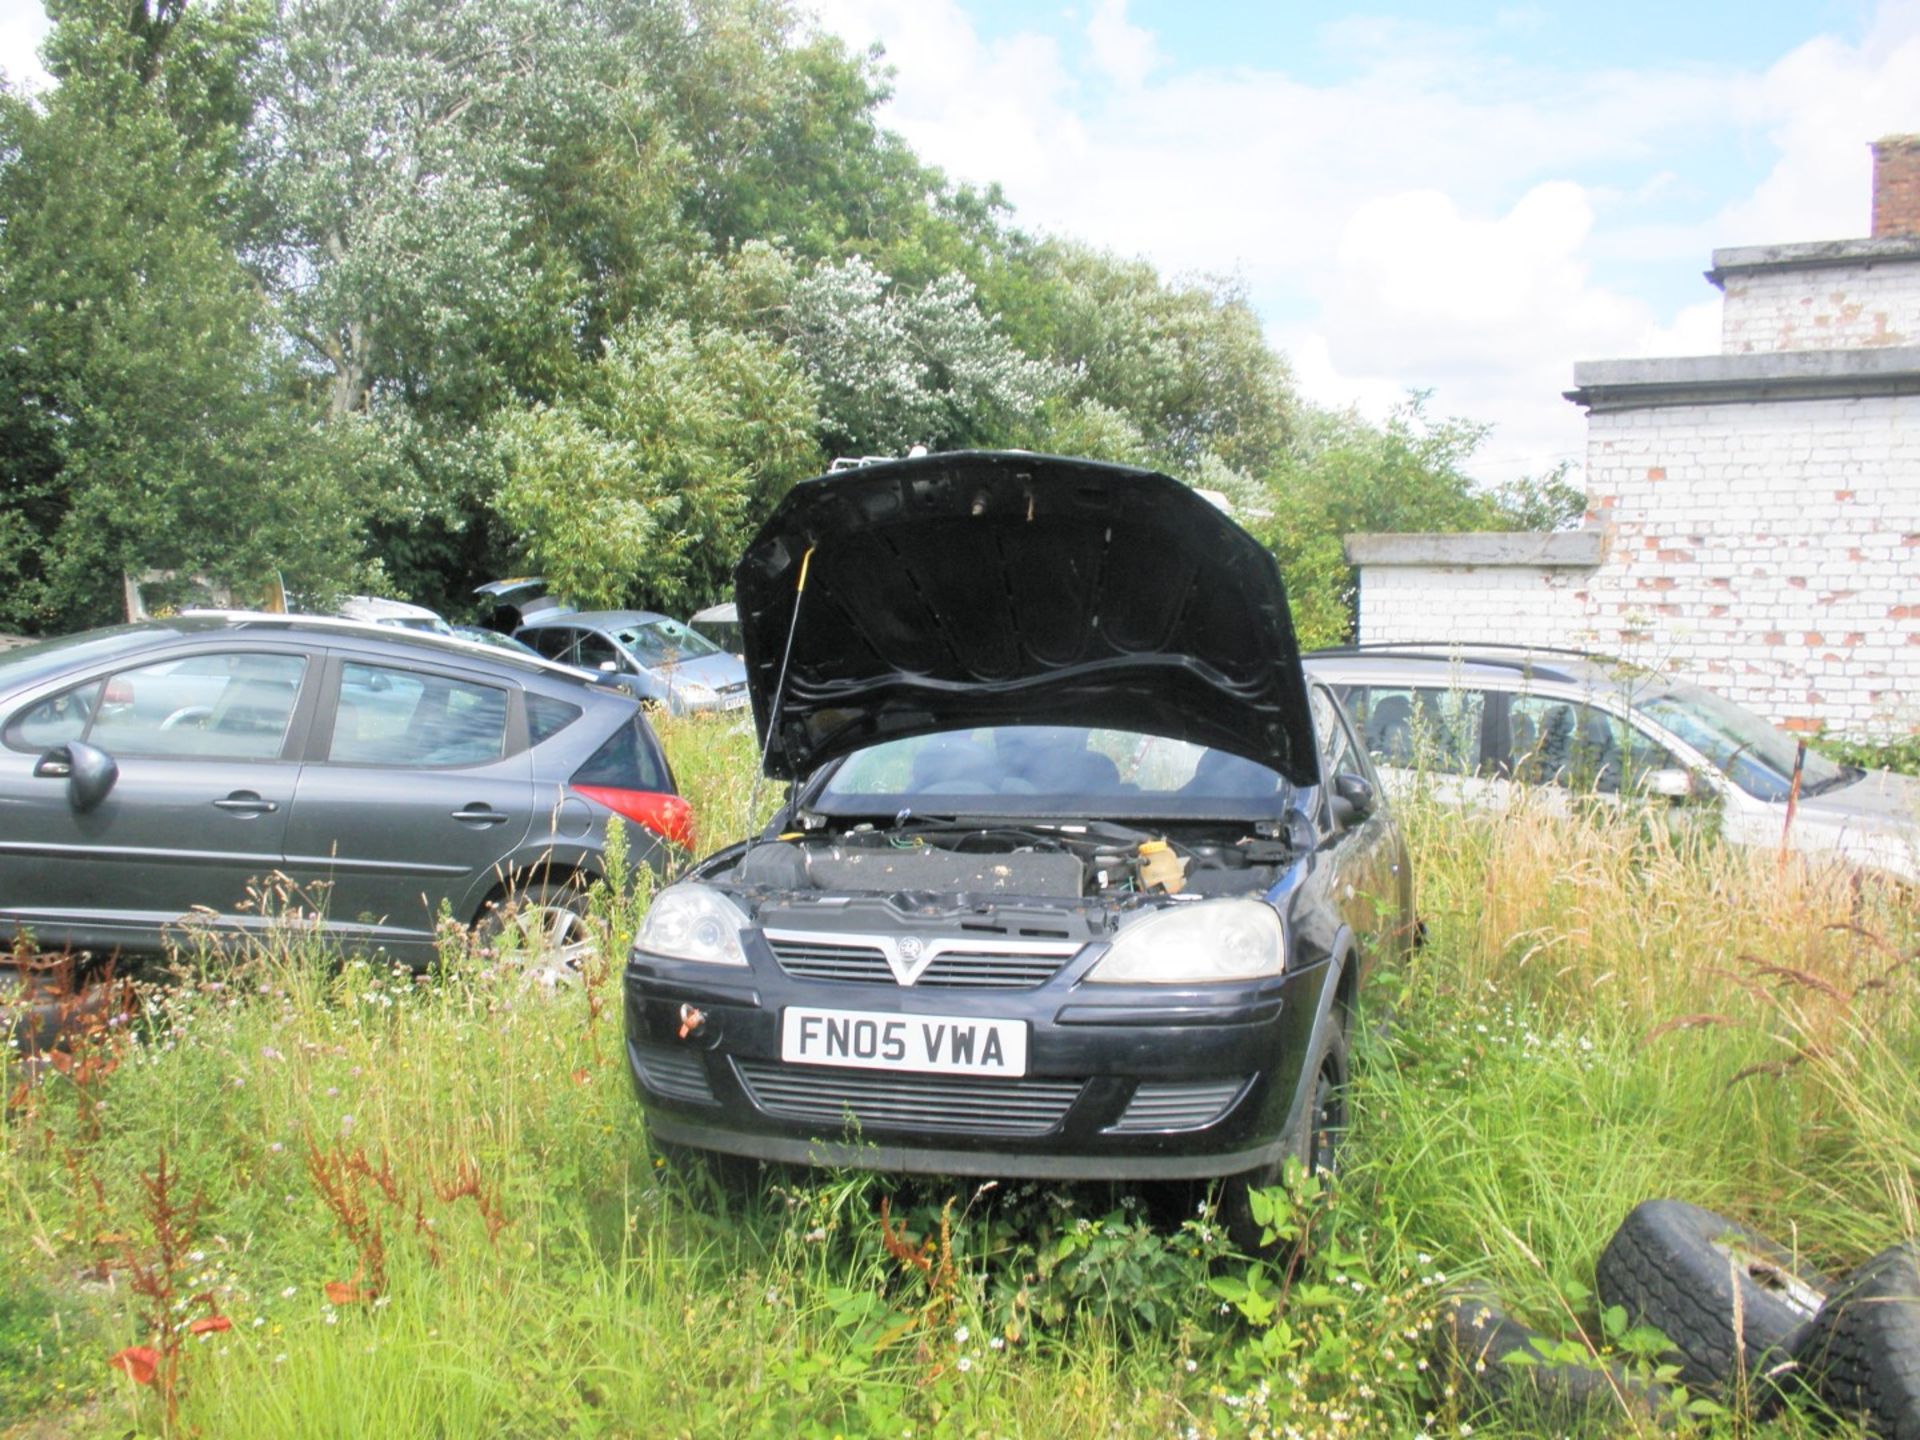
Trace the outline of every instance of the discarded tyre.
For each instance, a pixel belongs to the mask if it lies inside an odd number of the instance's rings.
[[[1794,1345],[1822,1305],[1829,1282],[1817,1273],[1802,1270],[1789,1252],[1753,1231],[1711,1211],[1679,1200],[1650,1200],[1634,1208],[1608,1244],[1597,1264],[1596,1286],[1603,1303],[1622,1306],[1634,1323],[1650,1325],[1665,1334],[1680,1353],[1680,1378],[1690,1389],[1726,1391],[1744,1379],[1764,1399],[1794,1371]]]
[[[1834,1293],[1802,1339],[1796,1352],[1805,1377],[1827,1404],[1846,1417],[1861,1416],[1870,1433],[1892,1440],[1920,1440],[1920,1244],[1911,1241],[1880,1253],[1850,1275]]]
[[[1654,1416],[1667,1393],[1663,1387],[1639,1382],[1622,1369],[1593,1358],[1588,1364],[1550,1361],[1535,1342],[1546,1338],[1504,1312],[1496,1300],[1483,1292],[1467,1292],[1450,1297],[1440,1330],[1443,1356],[1460,1386],[1524,1433],[1559,1429],[1600,1414],[1632,1411],[1643,1416]],[[1504,1358],[1515,1353],[1529,1358],[1517,1363]]]
[[[73,957],[50,955],[0,960],[0,1044],[8,1043],[28,1058],[80,1043],[101,1033],[130,1009],[130,992],[125,982],[116,981],[109,967],[89,975]]]

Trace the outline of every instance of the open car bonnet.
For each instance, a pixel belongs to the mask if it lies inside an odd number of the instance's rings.
[[[1307,692],[1281,577],[1273,556],[1206,499],[1168,476],[1124,466],[1023,453],[955,452],[871,465],[800,483],[787,494],[747,549],[734,577],[753,706],[767,774],[796,780],[833,759],[882,740],[980,725],[1071,724],[1119,728],[1183,739],[1258,761],[1303,786],[1318,779]]]

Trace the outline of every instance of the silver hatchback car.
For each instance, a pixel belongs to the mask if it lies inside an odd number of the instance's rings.
[[[646,698],[675,714],[744,710],[749,701],[745,663],[685,623],[647,611],[576,611],[556,609],[539,612],[517,630],[514,637],[555,661],[587,670],[624,676]]]

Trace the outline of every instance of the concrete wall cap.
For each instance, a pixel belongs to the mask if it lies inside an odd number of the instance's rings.
[[[1920,393],[1920,345],[1871,349],[1780,351],[1724,355],[1577,362],[1574,368],[1575,387],[1565,397],[1594,411],[1646,408],[1668,405],[1749,402],[1786,399],[1819,399]]]
[[[1712,251],[1712,268],[1703,273],[1710,282],[1721,288],[1728,277],[1756,272],[1832,268],[1856,268],[1863,265],[1895,263],[1920,263],[1920,235],[1897,235],[1880,237],[1722,248]]]
[[[1407,566],[1553,568],[1587,568],[1599,565],[1603,551],[1603,533],[1596,528],[1556,532],[1379,533],[1353,534],[1343,537],[1347,563],[1358,566]]]

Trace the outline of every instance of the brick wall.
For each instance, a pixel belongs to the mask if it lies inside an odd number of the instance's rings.
[[[1920,344],[1920,264],[1910,260],[1903,263],[1863,264],[1810,270],[1790,269],[1727,275],[1723,282],[1722,354],[1734,354],[1802,350],[1853,349]]]
[[[1593,518],[1610,530],[1608,557],[1589,582],[1586,618],[1597,648],[1675,668],[1782,723],[1862,735],[1901,732],[1920,726],[1920,396],[1654,408],[1589,415],[1587,485]]]
[[[1920,729],[1920,395],[1868,398],[1661,406],[1590,414],[1587,477],[1591,524],[1605,534],[1605,553],[1591,569],[1526,565],[1367,564],[1362,573],[1360,637],[1363,642],[1430,640],[1569,646],[1624,656],[1692,678],[1790,728],[1876,738]]]
[[[1530,566],[1457,566],[1369,565],[1364,569],[1359,638],[1363,643],[1399,641],[1489,641],[1557,647],[1578,646],[1589,642],[1586,586],[1591,572]]]
[[[1872,145],[1873,167],[1872,236],[1877,237],[1920,235],[1920,135],[1888,136]]]

